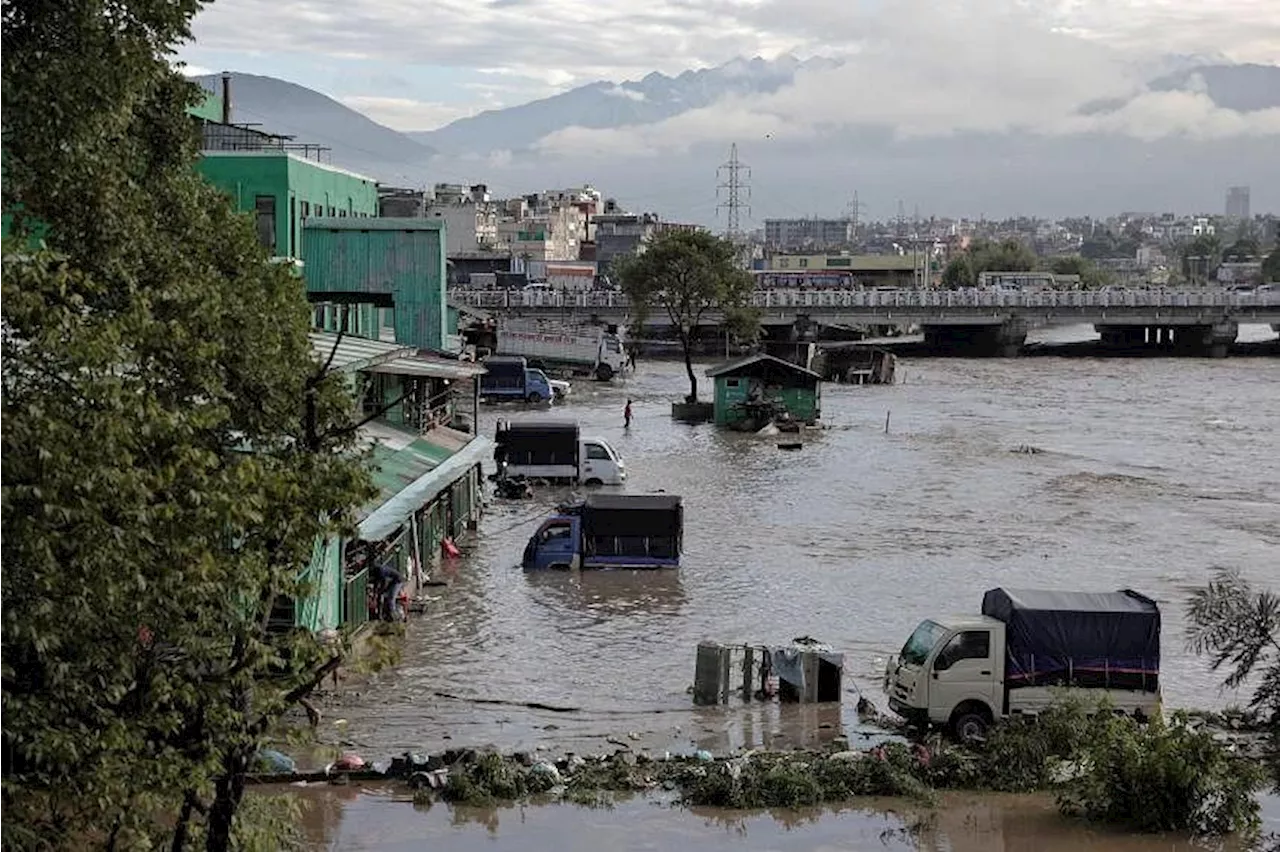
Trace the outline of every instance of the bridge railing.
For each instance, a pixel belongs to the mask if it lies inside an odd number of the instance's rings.
[[[1216,308],[1280,307],[1280,292],[1244,293],[1213,289],[1177,290],[1047,290],[1024,292],[1002,292],[972,290],[860,290],[763,290],[752,293],[751,306],[761,309],[862,309],[921,308],[925,309],[1022,308]],[[459,305],[494,309],[515,308],[575,310],[628,310],[631,304],[626,296],[617,292],[512,291],[455,290],[448,297]]]

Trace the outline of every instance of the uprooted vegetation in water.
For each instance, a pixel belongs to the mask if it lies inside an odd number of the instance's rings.
[[[741,809],[790,808],[842,803],[861,796],[900,797],[931,805],[940,790],[956,789],[1013,792],[1052,791],[1063,813],[1141,831],[1188,831],[1203,834],[1255,831],[1259,823],[1255,792],[1264,780],[1258,761],[1245,756],[1181,716],[1145,724],[1106,712],[1088,716],[1077,706],[1061,706],[1042,714],[1037,721],[999,725],[980,746],[959,746],[934,737],[929,744],[888,743],[866,751],[839,750],[782,752],[756,751],[714,760],[680,757],[659,760],[627,750],[590,758],[570,756],[551,764],[523,754],[508,757],[496,753],[464,751],[447,755],[431,785],[420,779],[418,798],[478,806],[523,799],[562,801],[596,807],[611,805],[611,793],[666,790],[686,805]]]

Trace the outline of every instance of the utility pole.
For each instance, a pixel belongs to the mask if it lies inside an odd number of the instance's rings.
[[[743,209],[750,216],[750,168],[739,160],[736,142],[731,147],[729,160],[717,168],[717,216],[722,208],[726,211],[726,226],[724,236],[731,241],[737,243],[742,240],[741,217]]]

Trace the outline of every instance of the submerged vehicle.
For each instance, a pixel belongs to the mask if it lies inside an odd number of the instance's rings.
[[[535,403],[550,401],[556,394],[555,387],[543,371],[529,367],[524,357],[512,357],[490,356],[482,362],[487,372],[480,377],[480,397],[490,401],[524,401]]]
[[[525,547],[521,565],[526,571],[552,569],[651,569],[678,566],[682,549],[683,509],[681,497],[667,494],[633,495],[594,494],[581,503],[560,507],[557,515],[544,522]]]
[[[626,479],[625,464],[615,449],[602,438],[582,438],[578,423],[571,421],[544,420],[512,422],[502,420],[497,423],[495,438],[495,457],[499,476],[518,476],[558,483],[591,485],[622,485]]]
[[[531,323],[519,320],[504,320],[499,323],[496,332],[496,350],[498,354],[525,357],[534,366],[568,369],[579,375],[588,375],[602,381],[608,381],[624,371],[628,358],[617,325],[604,326],[555,323]]]
[[[884,684],[891,710],[914,724],[947,726],[961,740],[980,739],[992,723],[1012,716],[1037,714],[1068,694],[1093,707],[1105,699],[1114,710],[1150,718],[1160,713],[1160,612],[1155,601],[1132,590],[1101,593],[996,588],[984,594],[980,614],[926,619],[911,633],[898,657],[889,661]]]

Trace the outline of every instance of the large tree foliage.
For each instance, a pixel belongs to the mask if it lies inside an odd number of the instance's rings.
[[[1280,595],[1268,588],[1256,589],[1235,570],[1219,570],[1209,583],[1192,594],[1187,609],[1189,623],[1188,642],[1193,651],[1208,655],[1212,669],[1225,671],[1224,686],[1233,689],[1252,684],[1253,690],[1250,705],[1271,732],[1273,753],[1272,766],[1274,788],[1280,792]]]
[[[1097,264],[1087,258],[1076,255],[1054,257],[1048,264],[1049,271],[1059,275],[1079,275],[1081,282],[1081,286],[1087,289],[1093,289],[1107,285],[1111,282],[1111,277],[1106,271],[1099,268]]]
[[[311,358],[306,304],[300,281],[267,261],[249,222],[195,174],[196,136],[185,110],[200,94],[167,63],[170,47],[187,36],[194,0],[59,1],[6,0],[3,8],[4,208],[16,213],[3,269],[3,737],[4,846],[17,849],[93,844],[113,848],[230,846],[251,759],[271,726],[337,658],[308,634],[270,632],[266,624],[277,597],[304,593],[303,573],[317,540],[344,522],[348,508],[367,494],[367,476],[350,450],[352,404],[339,378],[325,374]],[[31,234],[43,234],[48,250],[32,250]]]
[[[1268,282],[1276,282],[1280,281],[1280,246],[1270,252],[1262,263],[1262,273],[1263,281]]]
[[[753,284],[751,276],[737,265],[737,247],[731,242],[704,231],[669,231],[660,234],[647,245],[642,253],[630,257],[619,264],[618,273],[622,288],[640,317],[657,308],[665,312],[681,343],[690,386],[689,401],[697,401],[698,384],[692,361],[692,352],[697,330],[708,311],[722,311],[729,327],[740,336],[748,336],[757,322],[749,307]]]
[[[942,280],[943,286],[951,289],[976,287],[981,273],[990,271],[1009,272],[1021,272],[1035,270],[1038,258],[1029,247],[1015,239],[1007,239],[997,243],[984,240],[975,241],[963,252],[951,260],[943,271]]]

